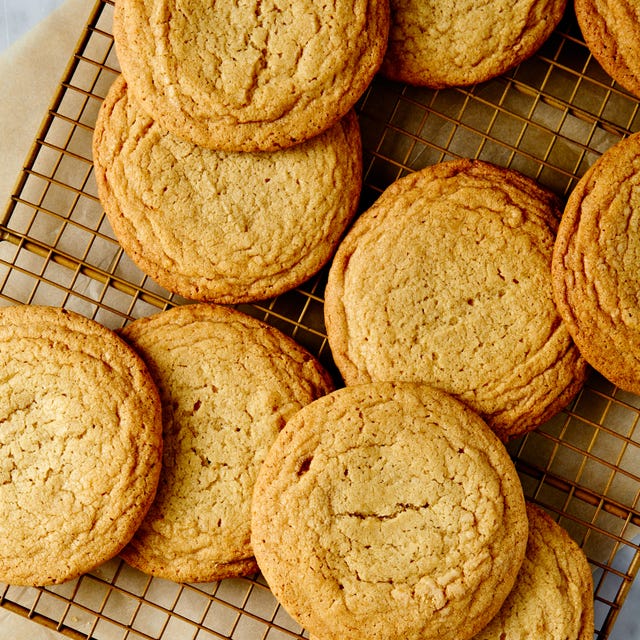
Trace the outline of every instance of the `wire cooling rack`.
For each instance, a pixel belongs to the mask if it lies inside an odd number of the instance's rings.
[[[566,197],[585,170],[610,146],[640,127],[639,102],[616,85],[590,56],[569,7],[562,23],[537,55],[502,77],[470,88],[436,91],[413,88],[376,78],[357,105],[363,136],[365,171],[361,209],[367,208],[387,185],[399,177],[433,163],[457,157],[479,158],[518,170]],[[98,202],[92,168],[91,139],[98,107],[119,70],[111,33],[113,1],[98,0],[34,144],[0,225],[0,306],[18,303],[55,305],[73,309],[112,328],[183,302],[144,276],[121,250]],[[527,497],[545,507],[585,550],[593,570],[597,638],[607,639],[640,565],[640,397],[623,392],[595,373],[570,407],[536,431],[509,443]],[[276,602],[260,576],[196,585],[174,583],[143,575],[116,558],[91,573],[62,585],[38,589],[0,585],[0,605],[74,638],[108,640],[205,640],[225,637],[240,640],[284,640],[305,635]],[[297,290],[261,304],[239,306],[242,310],[277,326],[314,352],[329,369],[334,371],[321,314],[326,270]]]

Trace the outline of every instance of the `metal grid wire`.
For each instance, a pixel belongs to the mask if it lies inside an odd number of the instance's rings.
[[[504,76],[470,88],[436,91],[414,88],[376,78],[358,104],[364,147],[365,174],[361,208],[366,209],[392,180],[425,166],[456,157],[479,158],[518,170],[566,197],[585,170],[609,147],[640,127],[639,102],[614,84],[591,57],[569,8],[564,20],[538,54]],[[91,139],[97,111],[118,70],[111,32],[113,1],[98,0],[32,149],[0,227],[0,305],[21,303],[65,306],[113,328],[183,302],[150,280],[129,260],[116,241],[98,201],[92,170]],[[584,549],[593,569],[597,638],[607,638],[640,565],[640,397],[621,391],[595,373],[570,407],[537,430],[509,443],[527,497],[548,509]],[[116,558],[91,573],[63,585],[37,589],[0,585],[0,604],[74,638],[109,640],[206,640],[216,638],[279,640],[305,635],[276,602],[260,576],[200,585],[181,585],[143,575]],[[238,307],[291,334],[334,370],[321,316],[326,269],[302,287],[268,302]]]

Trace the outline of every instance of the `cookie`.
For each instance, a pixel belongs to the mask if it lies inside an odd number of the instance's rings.
[[[607,73],[617,82],[636,96],[640,96],[640,6],[637,2],[628,0],[575,0],[575,13],[586,44],[593,55]]]
[[[582,386],[587,368],[554,306],[551,281],[551,258],[560,209],[559,198],[521,174],[480,161],[460,160],[435,165],[398,180],[359,218],[341,244],[331,265],[325,295],[325,320],[332,353],[346,384],[383,380],[412,380],[425,382],[453,394],[481,415],[504,440],[534,428],[566,405]]]
[[[89,571],[118,554],[133,535],[154,498],[160,471],[162,446],[159,393],[140,357],[111,330],[78,314],[53,307],[19,306],[0,309],[0,399],[0,574],[0,582],[32,586],[62,583]]]
[[[93,155],[99,197],[115,233],[124,250],[141,269],[168,290],[189,299],[231,304],[269,298],[291,289],[314,275],[329,259],[356,210],[361,188],[362,165],[360,132],[355,114],[351,111],[340,122],[315,139],[291,149],[269,153],[230,153],[199,148],[166,132],[131,101],[126,83],[121,76],[113,85],[98,115],[93,142]]]
[[[485,81],[507,71],[534,54],[550,35],[563,16],[567,0],[498,0],[490,2],[478,2],[474,0],[391,0],[391,24],[388,48],[381,69],[382,73],[393,80],[435,88],[469,85]]]
[[[526,554],[514,587],[496,617],[473,640],[504,640],[526,638],[544,638],[548,640],[591,640],[594,636],[594,606],[592,576],[586,556],[569,534],[540,508],[527,503],[529,530]]]
[[[273,441],[290,416],[307,403],[332,390],[331,380],[319,363],[302,347],[276,329],[233,309],[202,303],[178,307],[135,321],[122,330],[122,335],[144,358],[161,392],[164,425],[165,461],[156,498],[140,528],[121,555],[126,562],[149,574],[180,582],[202,582],[255,573],[257,568],[250,544],[250,500],[257,471]]]
[[[554,249],[552,266],[554,293],[559,312],[586,360],[605,377],[623,389],[638,394],[640,390],[640,307],[638,303],[638,267],[640,256],[640,244],[637,231],[640,206],[637,184],[640,173],[640,134],[635,134],[611,147],[582,177],[568,198]]]
[[[179,3],[154,0],[118,0],[115,5],[114,30],[115,45],[121,68],[135,98],[150,115],[169,131],[197,145],[231,151],[249,151],[282,149],[316,136],[347,114],[365,90],[381,63],[386,48],[389,25],[389,0],[336,0],[330,3],[288,0],[276,3],[219,3],[215,6],[193,0]]]
[[[417,383],[380,383],[344,387],[304,407],[291,419],[275,441],[257,478],[252,505],[252,543],[259,566],[276,599],[313,636],[326,640],[359,639],[410,640],[466,640],[488,623],[509,593],[524,556],[528,526],[522,490],[515,468],[501,442],[475,413],[445,393]]]

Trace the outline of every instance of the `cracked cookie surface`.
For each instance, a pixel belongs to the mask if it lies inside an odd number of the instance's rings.
[[[328,338],[336,364],[347,384],[380,380],[414,380],[428,383],[451,393],[476,410],[503,439],[531,429],[564,407],[580,388],[586,375],[586,365],[554,305],[551,280],[551,257],[560,210],[559,199],[520,173],[478,161],[460,160],[435,165],[396,181],[355,223],[337,251],[330,270],[325,295],[325,315]]]
[[[606,72],[623,87],[640,97],[640,6],[636,1],[624,0],[575,0],[575,13],[585,41],[590,50]]]
[[[327,640],[343,639],[464,640],[483,627],[498,610],[512,585],[523,558],[527,534],[525,505],[515,468],[499,439],[475,413],[443,392],[416,383],[373,383],[342,388],[304,407],[290,421],[277,438],[259,474],[252,505],[252,540],[257,561],[273,593],[286,610],[314,636]]]
[[[591,569],[584,553],[567,532],[539,507],[527,503],[529,530],[526,554],[514,587],[497,615],[473,640],[538,640],[542,638],[549,640],[592,640],[594,633],[594,605]]]
[[[250,544],[250,500],[257,471],[268,449],[288,418],[303,406],[332,389],[331,379],[318,362],[303,348],[276,329],[238,311],[214,305],[197,304],[178,307],[135,321],[122,330],[123,337],[141,354],[160,390],[162,400],[165,448],[163,469],[156,498],[138,531],[121,555],[129,563],[147,573],[180,582],[201,582],[254,573],[257,569]]]
[[[240,151],[272,150],[287,147],[319,134],[347,113],[362,94],[380,65],[386,48],[389,23],[389,0],[332,0],[321,3],[303,0],[202,3],[196,1],[156,0],[117,0],[113,19],[115,44],[122,70],[137,100],[164,128],[196,144],[212,148]]]
[[[142,360],[117,335],[98,323],[77,314],[52,307],[18,306],[0,310],[0,534],[0,581],[23,585],[47,585],[71,580],[115,556],[135,532],[154,497],[160,471],[162,445],[160,403],[157,390]]]
[[[640,197],[637,192],[640,181],[640,134],[635,134],[611,147],[582,177],[568,199],[558,233],[553,256],[553,285],[558,308],[576,343],[587,361],[606,378],[627,391],[640,393],[640,300],[639,289],[640,243],[637,238],[640,227]]]
[[[501,74],[534,54],[549,36],[562,18],[567,0],[444,0],[391,0],[391,24],[388,49],[380,71],[394,80],[437,88],[475,84]]]
[[[168,133],[132,103],[123,77],[117,78],[102,106],[94,132],[93,155],[100,200],[121,245],[138,266],[165,288],[186,298],[229,304],[268,298],[290,290],[315,274],[329,259],[356,210],[361,188],[362,163],[360,133],[355,113],[350,112],[341,121],[315,139],[291,149],[270,153],[228,153],[199,148]]]

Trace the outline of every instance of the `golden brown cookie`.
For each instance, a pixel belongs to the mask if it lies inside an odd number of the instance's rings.
[[[558,309],[585,359],[605,377],[625,390],[640,394],[640,315],[639,288],[640,243],[638,233],[638,219],[640,215],[640,198],[637,187],[640,176],[640,134],[635,134],[611,147],[583,176],[569,197],[558,233],[553,256],[553,286]]]
[[[0,581],[23,585],[46,585],[67,581],[91,570],[117,554],[133,535],[154,498],[160,471],[162,444],[159,393],[140,357],[112,331],[78,314],[53,307],[17,306],[0,310],[0,507]]]
[[[273,150],[292,146],[317,135],[335,123],[353,107],[379,68],[386,48],[389,23],[389,0],[335,0],[325,3],[297,0],[251,3],[204,3],[195,1],[117,0],[114,15],[114,37],[121,68],[135,98],[151,116],[172,133],[201,146],[236,151]]]
[[[634,0],[575,0],[575,13],[585,41],[593,55],[603,68],[612,78],[637,96],[640,96],[640,5]]]
[[[445,393],[416,383],[374,383],[343,388],[309,404],[292,417],[271,448],[256,482],[252,510],[252,545],[261,570],[275,596],[295,620],[316,637],[326,640],[466,640],[486,625],[501,606],[513,584],[525,552],[528,525],[522,489],[514,466],[499,439],[475,413]]]
[[[200,148],[174,137],[143,113],[131,101],[122,76],[113,85],[101,109],[94,133],[93,154],[99,197],[120,244],[137,265],[166,289],[189,299],[228,303],[246,302],[272,297],[293,288],[314,275],[329,259],[356,210],[361,188],[362,163],[359,127],[353,111],[321,136],[294,148],[270,153],[227,153]]]
[[[563,16],[567,0],[495,0],[491,2],[472,0],[391,0],[391,25],[388,49],[381,68],[382,73],[394,80],[436,88],[469,85],[484,81],[501,74],[533,55],[549,36]]]
[[[514,587],[497,615],[473,640],[514,640],[518,639],[573,640],[592,640],[594,636],[594,606],[592,576],[586,556],[569,534],[540,508],[527,503],[529,530],[526,554]]]
[[[217,305],[197,304],[177,307],[131,323],[121,332],[125,339],[142,355],[159,387],[162,400],[165,448],[163,469],[156,499],[137,533],[121,555],[129,563],[147,573],[180,582],[211,581],[256,572],[257,568],[250,544],[250,500],[257,471],[273,441],[289,417],[303,406],[332,389],[332,384],[326,372],[308,352],[276,329],[238,311]]]
[[[554,306],[551,281],[551,257],[560,208],[557,197],[519,173],[479,161],[459,160],[432,166],[397,181],[358,219],[340,246],[331,267],[325,295],[325,317],[329,342],[337,365],[347,384],[379,380],[419,380],[450,392],[481,414],[503,440],[533,428],[564,407],[581,387],[587,368]]]

